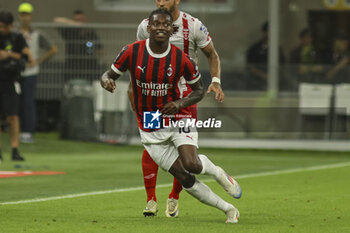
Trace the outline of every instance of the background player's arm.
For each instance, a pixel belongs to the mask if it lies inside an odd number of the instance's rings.
[[[213,43],[212,40],[207,46],[201,49],[205,55],[208,59],[209,66],[211,75],[211,77],[215,77],[220,78],[221,75],[220,60]],[[223,102],[224,98],[224,94],[221,87],[220,83],[216,82],[212,82],[209,86],[207,92],[208,94],[212,91],[214,92],[216,96],[215,95],[216,99],[220,102]]]
[[[345,57],[341,60],[333,67],[329,70],[326,76],[327,79],[329,79],[333,78],[336,73],[342,68],[348,64],[350,60],[348,56]]]
[[[107,71],[101,76],[100,81],[101,86],[106,90],[112,93],[113,93],[116,87],[115,80],[119,78],[120,76],[120,75],[116,73],[111,69],[110,69]]]
[[[77,26],[84,24],[83,23],[75,21],[71,19],[64,17],[56,17],[52,20],[56,23],[64,24],[68,25],[72,25]]]
[[[171,102],[167,103],[163,108],[161,112],[166,115],[173,115],[179,112],[180,108],[184,108],[195,104],[199,102],[204,96],[205,95],[203,83],[201,77],[197,82],[188,85],[191,87],[192,91],[189,95],[184,98]]]

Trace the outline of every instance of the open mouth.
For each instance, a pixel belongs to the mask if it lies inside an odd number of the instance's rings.
[[[157,37],[164,37],[168,34],[164,31],[157,31],[156,34]]]

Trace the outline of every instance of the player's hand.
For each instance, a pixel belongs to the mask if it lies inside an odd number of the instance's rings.
[[[107,79],[101,79],[101,83],[100,81],[102,87],[106,90],[112,93],[113,93],[116,87],[115,81],[114,80],[110,78],[105,78]]]
[[[167,115],[174,115],[179,112],[180,108],[180,104],[179,103],[175,101],[176,102],[170,102],[165,105],[161,111],[162,114]]]
[[[8,58],[9,57],[9,53],[8,52],[4,50],[0,50],[0,60],[3,60]]]
[[[218,83],[214,82],[210,84],[208,88],[207,93],[213,92],[215,93],[215,97],[221,104],[224,100],[224,94],[222,90],[221,85]]]

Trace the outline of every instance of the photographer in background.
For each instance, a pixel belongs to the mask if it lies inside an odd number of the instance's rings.
[[[21,91],[18,81],[21,71],[23,71],[25,67],[25,59],[31,64],[32,60],[31,52],[22,34],[12,31],[12,29],[14,18],[10,12],[1,11],[0,14],[0,115],[5,116],[10,126],[10,130],[12,153],[12,160],[23,161],[24,159],[19,153],[18,149],[19,143],[19,119],[18,115],[19,107],[19,95]],[[0,160],[2,160],[1,151],[0,153]]]

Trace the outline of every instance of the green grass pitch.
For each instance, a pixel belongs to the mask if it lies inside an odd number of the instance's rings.
[[[184,191],[181,193],[179,205],[180,213],[178,219],[165,218],[165,203],[170,190],[171,176],[159,170],[158,184],[165,185],[157,189],[158,202],[160,210],[157,217],[143,217],[142,212],[146,204],[146,200],[141,169],[141,156],[142,148],[137,146],[116,146],[94,143],[75,142],[58,140],[56,134],[39,134],[35,144],[21,146],[21,151],[28,161],[21,163],[10,161],[8,145],[3,147],[4,162],[0,166],[0,171],[66,171],[65,175],[19,177],[0,179],[0,233],[71,233],[142,232],[201,233],[206,232],[265,233],[294,233],[350,232],[350,153],[330,152],[213,149],[201,148],[199,152],[207,155],[215,163],[221,166],[232,175],[238,177],[243,191],[242,199],[236,200],[231,198],[218,184],[204,176],[200,176],[217,194],[233,204],[240,210],[241,216],[239,224],[225,224],[225,215],[218,210],[204,205],[193,198]],[[131,189],[118,192],[39,202],[16,204],[5,203],[40,198],[54,197],[98,191],[121,189]],[[328,166],[332,164],[344,164],[344,166],[322,169],[306,169],[312,167]],[[276,171],[288,171],[292,169],[301,169],[294,172],[276,172],[276,174],[258,175],[265,172]],[[7,145],[8,137],[2,136],[2,144]]]

